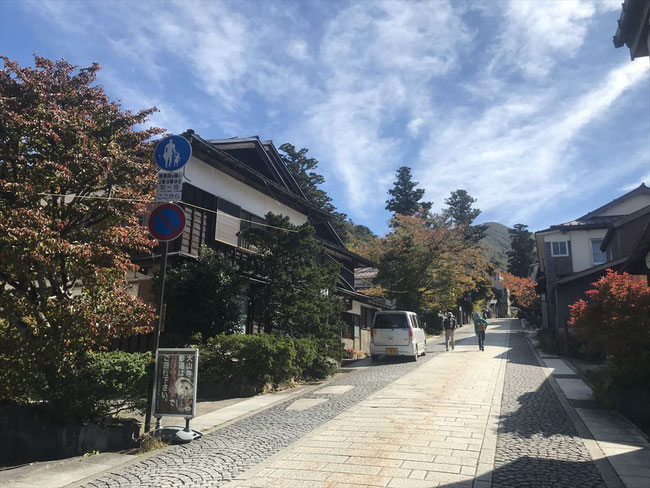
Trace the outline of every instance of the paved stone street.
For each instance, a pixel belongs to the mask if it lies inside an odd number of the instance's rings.
[[[523,334],[512,329],[501,409],[501,416],[492,485],[498,487],[527,486],[551,486],[596,487],[605,486],[585,446],[548,382]]]
[[[589,454],[546,379],[516,321],[493,320],[488,331],[485,352],[478,350],[471,325],[459,330],[456,350],[446,353],[440,343],[430,344],[428,356],[415,363],[393,359],[353,370],[322,387],[225,426],[188,445],[172,447],[80,485],[86,487],[170,487],[175,486],[212,487],[311,487],[336,488],[370,486],[402,487],[473,486],[478,487],[561,486],[605,486]]]
[[[148,457],[140,462],[124,467],[119,471],[80,485],[86,487],[159,487],[176,486],[217,487],[232,479],[237,475],[261,462],[316,428],[390,383],[410,372],[430,359],[431,355],[420,358],[416,363],[394,358],[374,365],[368,362],[368,367],[355,369],[320,389],[301,396],[299,400],[288,401],[215,431],[188,445],[170,447],[160,454]],[[353,386],[342,393],[327,393],[328,388],[339,385]]]

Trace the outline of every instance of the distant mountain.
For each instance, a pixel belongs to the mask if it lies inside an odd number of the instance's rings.
[[[490,261],[495,261],[503,272],[507,269],[507,252],[511,250],[510,239],[508,232],[508,227],[502,224],[495,222],[486,222],[483,224],[488,226],[485,238],[480,241],[483,247],[485,257]]]

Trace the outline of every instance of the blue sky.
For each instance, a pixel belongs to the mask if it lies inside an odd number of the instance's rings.
[[[285,142],[309,149],[326,179],[325,188],[341,211],[380,234],[386,231],[389,214],[383,207],[397,167],[408,164],[437,210],[451,191],[462,187],[479,200],[480,221],[496,220],[507,225],[523,222],[534,230],[578,217],[650,179],[650,64],[647,57],[630,61],[628,48],[614,49],[612,42],[622,0],[549,1],[521,0],[398,2],[189,2],[18,2],[0,1],[0,54],[30,65],[33,53],[86,66],[96,61],[103,67],[99,79],[109,95],[133,110],[155,105],[160,109],[151,122],[175,133],[191,128],[206,139],[258,135],[279,145]]]

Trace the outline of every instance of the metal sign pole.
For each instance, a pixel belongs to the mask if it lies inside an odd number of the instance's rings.
[[[164,296],[168,249],[169,241],[165,241],[162,251],[160,273],[160,287],[157,306],[157,310],[154,323],[154,341],[152,353],[154,358],[159,347],[160,332],[162,331],[164,316],[163,318]],[[150,431],[151,425],[152,406],[154,391],[154,371],[152,371],[149,382],[148,393],[148,400],[145,418],[144,431],[145,433]]]

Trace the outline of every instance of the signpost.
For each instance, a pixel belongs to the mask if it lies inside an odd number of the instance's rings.
[[[154,152],[154,160],[159,167],[165,171],[175,171],[179,170],[188,162],[191,157],[192,151],[191,145],[188,140],[181,136],[175,135],[164,137],[157,145]]]
[[[150,214],[148,224],[149,231],[153,237],[160,241],[167,242],[175,239],[181,235],[184,229],[186,220],[184,210],[178,205],[171,203],[164,203],[155,207]]]
[[[156,196],[155,198],[156,202],[167,202],[178,201],[182,200],[183,176],[182,172],[170,171],[164,171],[162,170],[158,172],[158,177],[156,191]]]
[[[195,417],[197,371],[198,361],[198,350],[193,348],[185,349],[170,349],[162,348],[157,350],[156,359],[153,416],[157,418],[164,416],[175,416],[187,418]]]
[[[158,173],[158,180],[156,196],[156,202],[166,202],[158,205],[151,211],[148,221],[148,228],[152,236],[164,244],[162,248],[159,293],[154,328],[154,338],[153,351],[156,355],[156,376],[159,372],[158,359],[160,334],[163,324],[163,316],[165,280],[169,241],[176,239],[181,235],[185,227],[186,220],[183,208],[171,202],[182,200],[183,173],[179,171],[190,161],[192,150],[190,142],[182,136],[172,135],[164,138],[158,143],[154,151],[154,161],[161,169]],[[149,382],[149,400],[145,417],[145,432],[150,431],[152,410],[155,403],[155,377]],[[189,419],[194,416],[195,395],[191,403],[191,415],[186,415],[186,426],[183,435],[176,433],[174,440],[181,442],[188,442],[200,434],[189,434]],[[177,370],[175,378],[180,381],[178,388],[188,388],[190,383],[196,386],[196,366],[197,356],[194,356],[194,376],[192,381],[183,376],[182,381]],[[186,410],[186,400],[184,396],[181,403]],[[160,417],[156,427],[160,427]],[[189,357],[187,351],[183,358]]]
[[[154,153],[154,160],[161,169],[158,173],[158,178],[156,192],[156,202],[165,202],[180,201],[182,197],[183,174],[180,170],[189,162],[192,154],[192,150],[191,145],[188,140],[181,136],[174,135],[163,138],[156,146]]]

